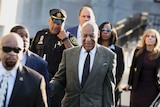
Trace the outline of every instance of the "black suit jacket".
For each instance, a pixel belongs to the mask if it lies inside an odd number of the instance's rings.
[[[137,48],[134,53],[133,59],[132,60],[132,64],[130,70],[129,78],[128,83],[128,85],[132,86],[132,89],[136,89],[139,78],[142,65],[143,60],[145,55],[143,54],[145,54],[145,50],[137,57],[135,57],[136,52],[140,49]],[[158,72],[160,68],[160,57],[158,57],[155,61],[156,66],[155,69],[156,69],[155,76],[155,80],[158,80],[154,82],[156,83],[158,88],[160,89],[159,86],[160,88],[160,82],[158,82],[159,80],[158,76]]]
[[[118,85],[122,79],[122,78],[124,71],[124,57],[122,48],[118,46],[114,45],[115,47],[116,48],[111,50],[116,53],[117,57],[116,62],[117,60],[116,73],[116,85]]]
[[[8,107],[48,107],[47,102],[46,92],[45,85],[45,81],[43,76],[35,71],[25,66],[20,65],[18,69],[16,78],[14,86],[12,92]]]
[[[48,105],[50,101],[50,92],[49,79],[48,64],[48,63],[39,56],[36,54],[28,50],[27,53],[27,57],[26,64],[24,64],[28,67],[29,67],[34,70],[38,72],[42,75],[43,75],[46,83],[46,88],[47,94],[48,98],[47,96],[48,100]]]

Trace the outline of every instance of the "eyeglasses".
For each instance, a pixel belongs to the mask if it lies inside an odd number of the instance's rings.
[[[17,47],[14,48],[6,46],[3,46],[2,48],[3,52],[8,53],[12,51],[16,52],[14,53],[19,53],[21,50],[21,48]]]
[[[104,31],[111,32],[111,28],[102,28],[101,32],[102,31]]]

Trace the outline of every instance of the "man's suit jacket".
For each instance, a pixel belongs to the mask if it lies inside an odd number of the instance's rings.
[[[77,36],[78,26],[74,26],[76,27],[69,28],[66,30],[75,36],[77,39]]]
[[[17,74],[15,82],[11,96],[8,107],[48,107],[47,104],[46,92],[45,85],[45,81],[43,76],[35,71],[25,66],[20,65],[17,71]]]
[[[49,79],[48,66],[47,62],[40,57],[36,54],[35,54],[32,52],[28,50],[27,53],[27,58],[25,66],[29,67],[43,75],[46,82],[46,87],[48,99],[49,99],[50,93]],[[48,102],[49,104],[49,101]]]
[[[113,73],[115,72],[115,65],[116,61],[114,53],[108,49],[102,46],[98,45],[97,48],[96,52],[92,69],[86,82],[83,88],[81,86],[78,75],[78,66],[80,53],[81,47],[73,47],[75,48],[66,49],[63,53],[63,55],[61,63],[60,63],[58,72],[56,74],[52,79],[50,83],[51,85],[51,93],[54,95],[59,89],[64,88],[65,88],[65,95],[62,101],[62,107],[111,107],[111,105],[114,105],[114,99],[115,77]]]

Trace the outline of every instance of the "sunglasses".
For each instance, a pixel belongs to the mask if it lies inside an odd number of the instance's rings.
[[[64,21],[65,20],[57,19],[52,18],[53,23],[55,23],[59,25],[63,23]]]
[[[102,31],[104,31],[111,32],[111,28],[102,28],[101,32]]]
[[[12,51],[16,52],[14,53],[19,53],[21,50],[21,48],[17,47],[14,48],[6,46],[3,46],[2,48],[3,52],[8,53]]]

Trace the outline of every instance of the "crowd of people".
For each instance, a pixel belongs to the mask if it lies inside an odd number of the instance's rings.
[[[103,22],[98,27],[94,13],[94,12],[89,6],[85,6],[80,9],[78,17],[79,21],[79,25],[65,29],[65,22],[67,18],[67,14],[65,10],[56,8],[49,10],[49,16],[48,23],[49,27],[38,31],[30,43],[30,37],[28,29],[23,25],[17,25],[13,26],[8,34],[3,36],[0,41],[0,93],[0,107],[117,107],[121,94],[120,88],[125,66],[123,48],[117,44],[118,38],[117,32],[113,25],[109,21]],[[159,93],[160,87],[160,79],[159,75],[160,63],[160,45],[159,32],[154,29],[147,29],[142,36],[141,45],[136,48],[134,53],[129,75],[128,83],[124,88],[127,92],[131,87],[131,92],[130,107],[149,107],[152,103]]]

